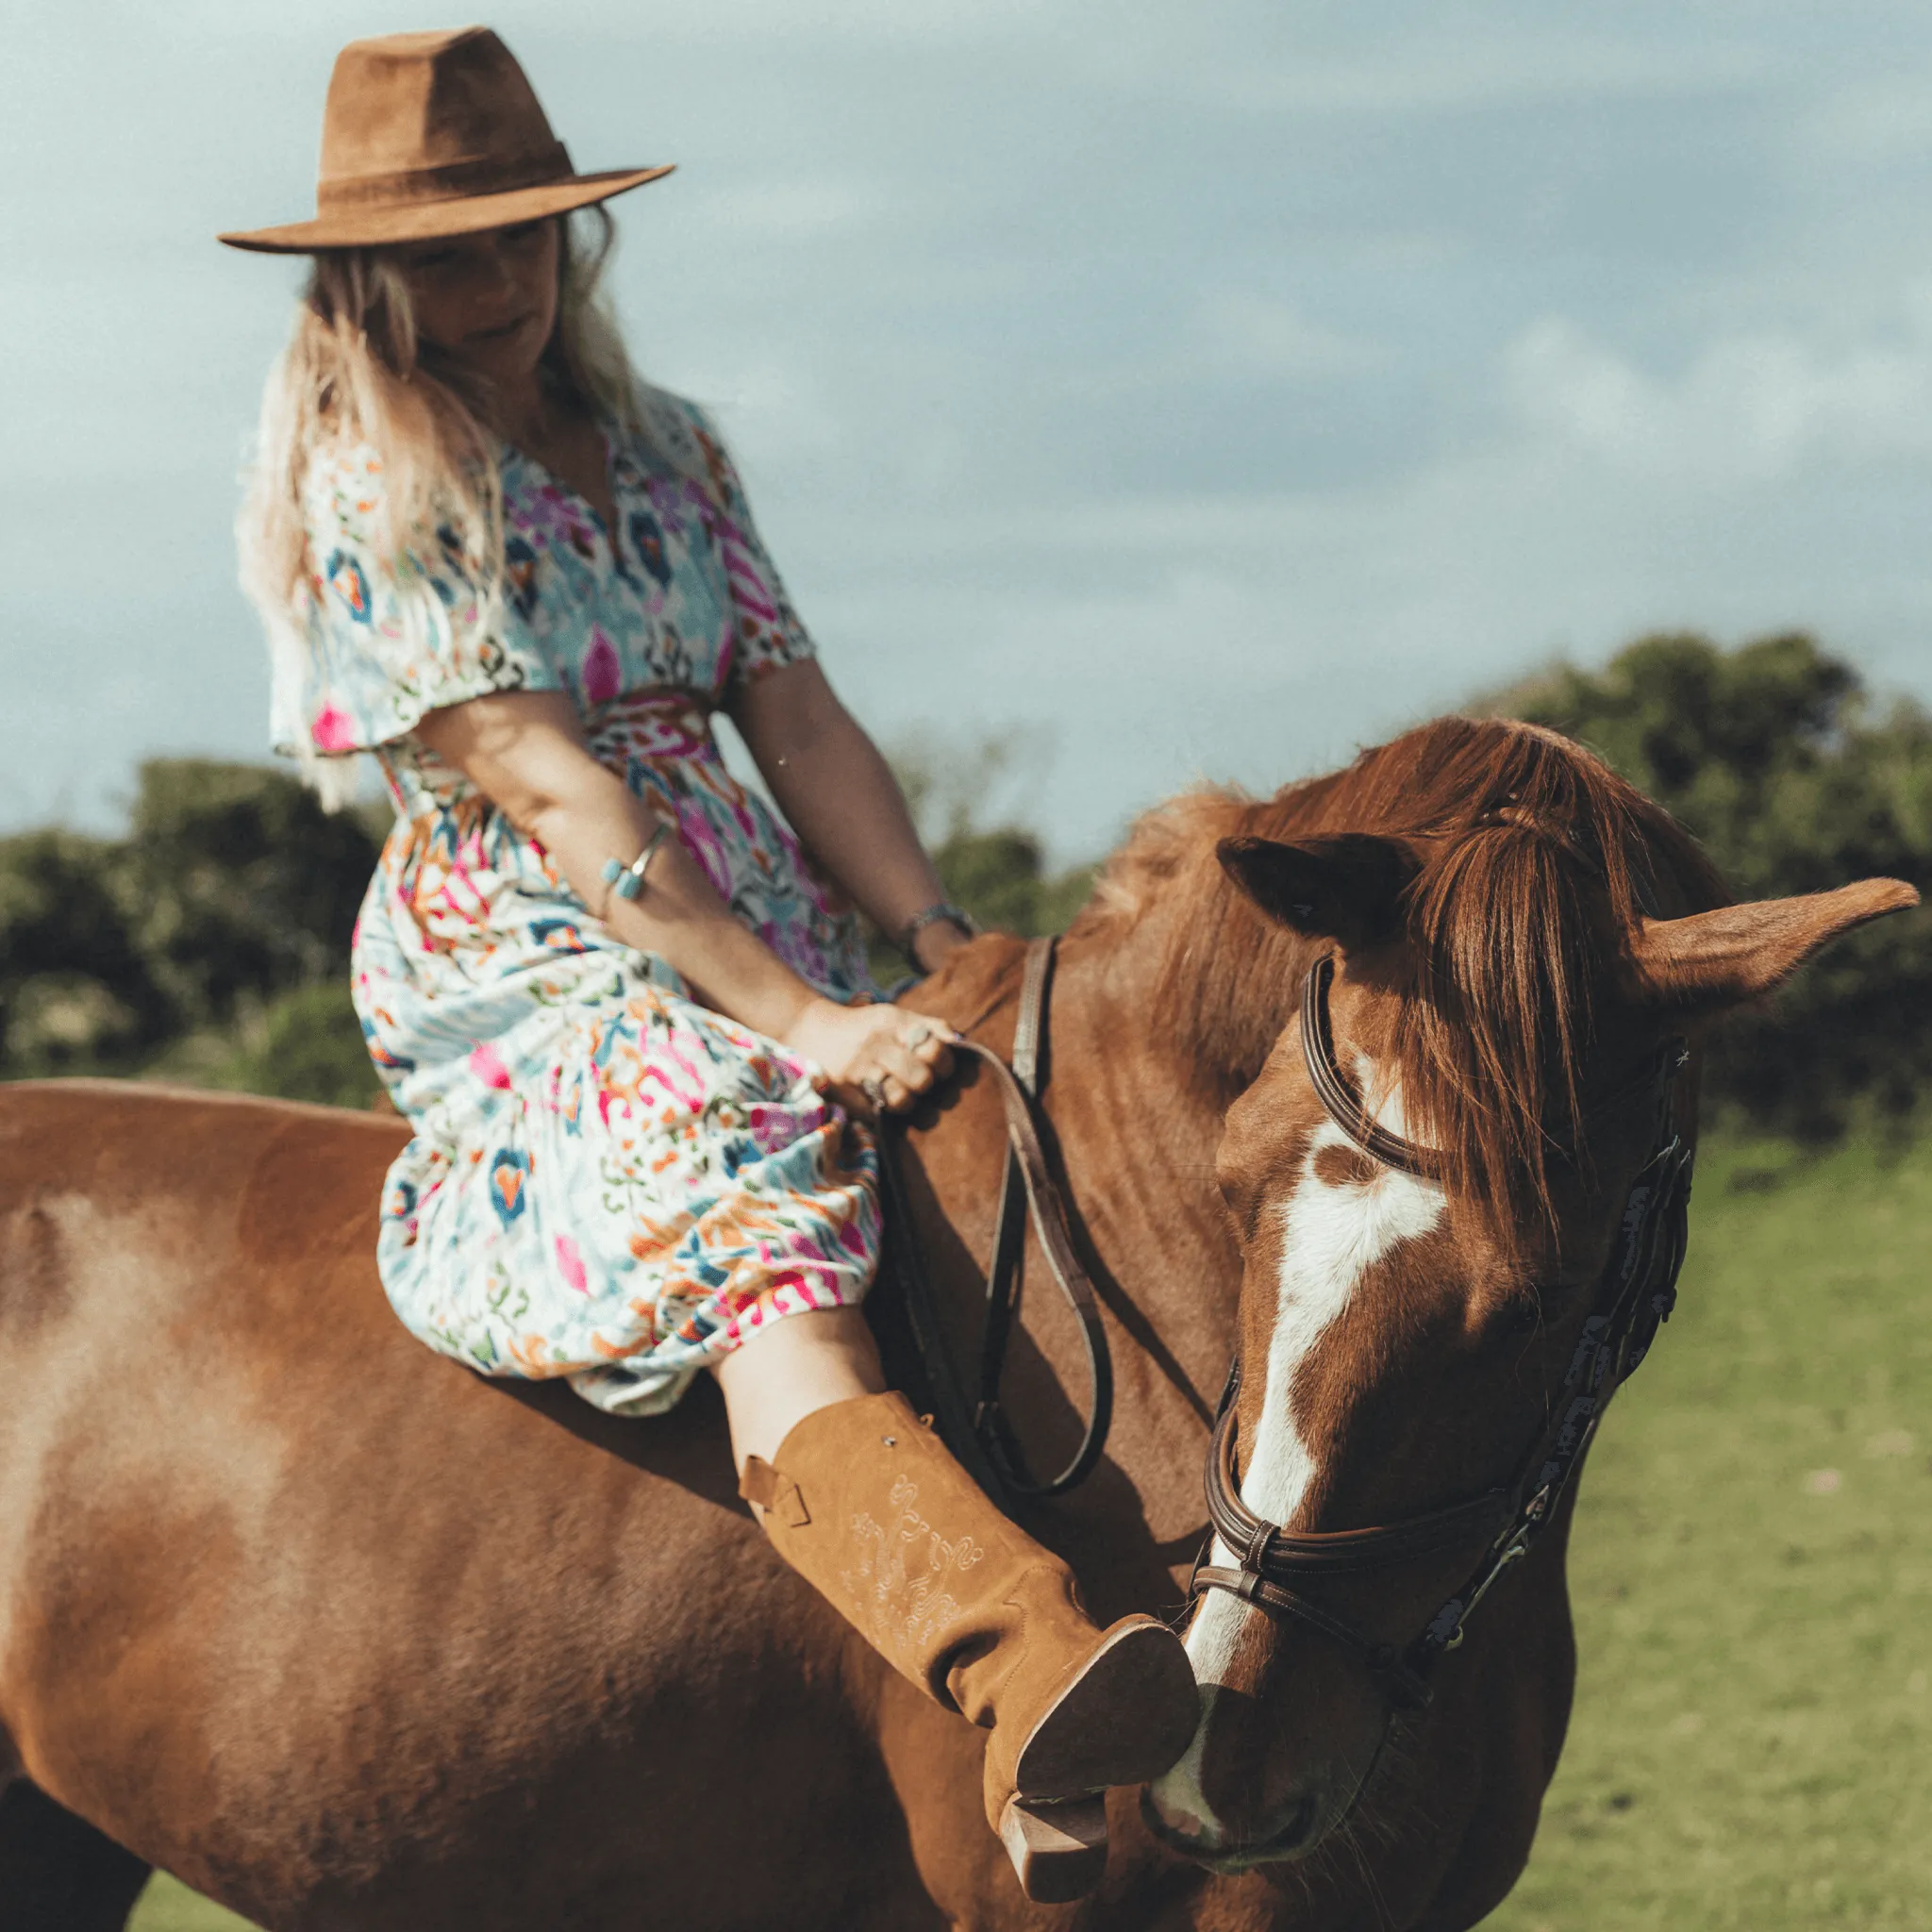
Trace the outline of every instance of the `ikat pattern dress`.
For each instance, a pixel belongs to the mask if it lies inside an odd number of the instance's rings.
[[[375,753],[399,813],[362,907],[353,949],[354,998],[377,1072],[414,1134],[387,1176],[377,1251],[383,1286],[403,1323],[430,1346],[487,1374],[561,1377],[601,1409],[640,1416],[669,1408],[701,1367],[785,1313],[853,1304],[870,1286],[880,1236],[872,1143],[821,1091],[822,1073],[787,1048],[700,1006],[666,960],[624,946],[587,908],[539,845],[412,734],[425,712],[496,691],[565,691],[577,703],[593,754],[663,816],[736,914],[816,989],[841,1000],[871,991],[856,923],[770,810],[724,767],[708,721],[750,682],[813,653],[756,532],[737,475],[699,409],[654,391],[638,433],[606,427],[616,528],[531,458],[504,452],[506,575],[500,615],[488,623],[451,547],[385,569],[377,541],[384,478],[366,447],[320,458],[304,491],[311,574],[306,683],[283,703],[318,754]]]

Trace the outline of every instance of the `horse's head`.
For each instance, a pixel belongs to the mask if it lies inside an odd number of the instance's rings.
[[[1227,1114],[1217,1175],[1243,1252],[1238,1392],[1231,1410],[1227,1488],[1248,1518],[1316,1540],[1288,1581],[1302,1607],[1241,1594],[1243,1553],[1218,1538],[1187,1639],[1203,1691],[1203,1724],[1187,1757],[1149,1790],[1147,1811],[1164,1842],[1222,1870],[1301,1857],[1353,1811],[1395,1731],[1439,1722],[1421,1677],[1440,1653],[1422,1638],[1507,1532],[1572,1392],[1580,1342],[1620,1265],[1658,1149],[1690,1135],[1695,1097],[1679,1041],[1728,1008],[1768,991],[1831,938],[1917,897],[1898,882],[1874,881],[1804,898],[1728,907],[1684,835],[1583,752],[1521,726],[1462,725],[1469,734],[1404,833],[1390,834],[1387,798],[1352,830],[1347,789],[1250,808],[1220,850],[1226,902],[1190,943],[1224,1000],[1242,996],[1229,972],[1270,976],[1272,1027],[1291,1010],[1284,993],[1308,987]],[[1323,1537],[1394,1524],[1405,1532],[1362,1543]],[[1437,1684],[1474,1661],[1446,1657]]]

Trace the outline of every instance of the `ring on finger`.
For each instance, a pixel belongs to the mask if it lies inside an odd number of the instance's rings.
[[[876,1075],[867,1075],[860,1082],[860,1088],[875,1108],[885,1107],[884,1085],[883,1077]]]

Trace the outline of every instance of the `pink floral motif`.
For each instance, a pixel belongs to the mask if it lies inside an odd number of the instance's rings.
[[[728,901],[733,891],[733,871],[726,844],[727,834],[724,828],[706,814],[679,814],[676,828],[680,841],[697,861],[714,890]]]
[[[586,1272],[576,1242],[568,1235],[559,1235],[555,1238],[554,1248],[558,1270],[568,1286],[576,1293],[583,1294],[588,1291]]]
[[[753,1140],[762,1153],[769,1154],[778,1152],[795,1138],[800,1124],[792,1111],[755,1104],[749,1110],[747,1124]]]
[[[593,528],[587,505],[555,481],[541,481],[517,494],[513,502],[508,488],[505,491],[507,520],[510,528],[548,546],[562,546],[587,558],[593,545]]]
[[[357,749],[354,725],[345,712],[332,705],[326,705],[315,715],[310,727],[311,741],[319,751],[331,755],[343,754]]]
[[[507,1091],[513,1086],[510,1074],[493,1045],[485,1042],[477,1045],[467,1058],[470,1070],[487,1087]]]
[[[593,629],[591,645],[584,659],[581,674],[581,688],[587,703],[600,706],[608,702],[620,693],[622,672],[617,653],[608,637],[600,629]]]

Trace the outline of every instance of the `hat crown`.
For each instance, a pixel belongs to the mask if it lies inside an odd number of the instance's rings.
[[[350,42],[337,58],[326,95],[317,196],[319,210],[416,198],[432,184],[472,192],[559,179],[571,174],[570,162],[521,66],[493,30],[474,26],[452,31],[403,33]]]

